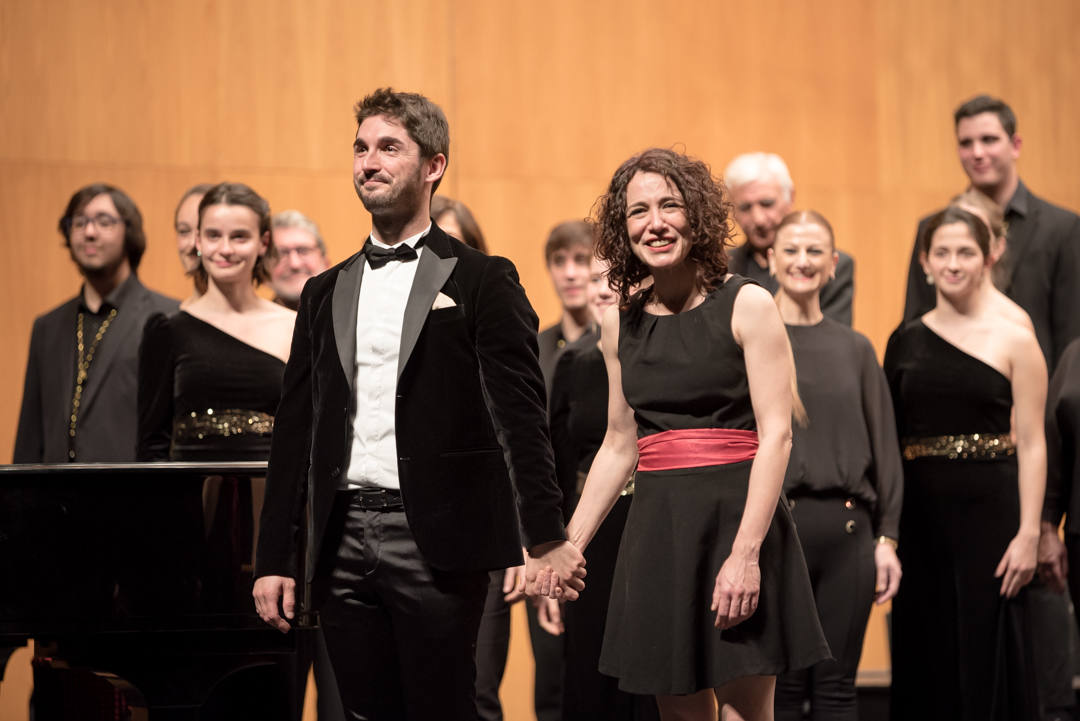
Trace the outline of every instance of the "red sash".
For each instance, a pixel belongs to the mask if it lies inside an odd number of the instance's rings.
[[[709,429],[690,429],[665,431],[638,439],[639,458],[637,467],[639,471],[655,471],[735,463],[753,459],[758,447],[757,431],[713,428]]]

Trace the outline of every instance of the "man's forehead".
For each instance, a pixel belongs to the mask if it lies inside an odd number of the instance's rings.
[[[315,245],[317,242],[316,237],[309,231],[303,228],[297,227],[274,228],[274,242],[280,244],[284,243],[297,244],[308,244]]]
[[[736,203],[764,198],[779,198],[784,194],[781,184],[774,177],[766,176],[732,188],[731,191]]]
[[[357,138],[365,127],[372,127],[385,124],[392,127],[389,129],[384,128],[384,131],[396,134],[399,132],[403,134],[407,137],[407,131],[399,120],[395,117],[383,114],[378,114],[367,117],[358,125],[357,134]]]
[[[998,115],[990,111],[963,118],[957,123],[956,132],[958,137],[963,137],[976,134],[993,133],[1005,136],[1006,132]]]
[[[85,204],[78,208],[76,212],[80,212],[84,211],[91,206],[99,210],[110,210],[116,213],[116,206],[110,194],[105,192],[96,195],[87,200]]]

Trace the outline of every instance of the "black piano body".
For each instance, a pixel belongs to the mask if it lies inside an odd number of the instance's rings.
[[[0,647],[16,647],[34,639],[34,721],[61,719],[215,719],[220,718],[299,719],[310,654],[311,619],[300,613],[296,630],[284,635],[260,622],[251,600],[252,554],[266,463],[175,463],[0,466]]]

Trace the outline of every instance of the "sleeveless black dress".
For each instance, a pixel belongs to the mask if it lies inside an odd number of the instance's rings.
[[[1025,590],[1010,601],[1000,596],[1001,579],[993,574],[1019,526],[1019,498],[1016,456],[1008,450],[997,451],[1002,436],[1009,434],[1012,399],[1011,382],[993,367],[957,348],[916,319],[899,328],[889,341],[884,365],[894,400],[898,432],[905,455],[899,555],[904,575],[892,608],[892,721],[939,719],[953,721],[1017,721],[1038,718],[1030,645],[1025,620]],[[928,439],[946,436],[967,438],[958,452],[932,456]]]
[[[714,626],[715,614],[710,608],[716,575],[730,553],[745,505],[752,460],[733,464],[637,473],[634,495],[617,562],[600,665],[601,673],[619,677],[622,690],[654,694],[688,694],[750,675],[769,675],[809,666],[829,657],[800,545],[785,501],[781,498],[760,551],[761,588],[757,612],[733,628],[719,632]],[[636,417],[639,438],[668,430],[706,428],[756,430],[742,351],[732,336],[731,321],[735,296],[748,279],[733,275],[694,309],[667,317],[645,313],[640,294],[621,315],[619,348],[624,394]]]

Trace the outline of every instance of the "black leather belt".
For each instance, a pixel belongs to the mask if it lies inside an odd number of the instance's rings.
[[[350,497],[350,504],[358,507],[363,510],[381,512],[398,512],[404,510],[401,494],[399,490],[376,488],[358,488],[348,490]]]

